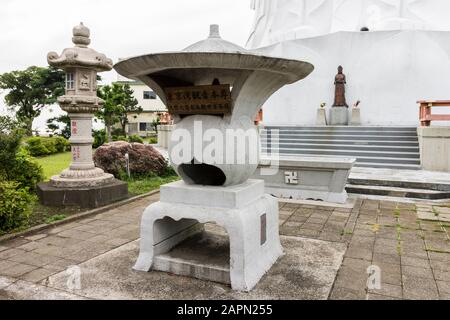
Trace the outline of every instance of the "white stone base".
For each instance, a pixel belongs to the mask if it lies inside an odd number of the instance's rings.
[[[349,114],[348,108],[344,107],[332,107],[330,111],[330,125],[348,125],[349,119],[348,120],[349,117],[348,112]]]
[[[307,200],[322,201],[332,203],[336,203],[343,204],[347,202],[348,196],[347,192],[345,190],[339,193],[337,192],[332,192],[313,190],[301,189],[303,190],[298,190],[290,188],[274,187],[267,187],[266,192],[276,197],[284,199],[303,200]]]
[[[68,169],[63,171],[61,175],[52,177],[50,181],[52,186],[58,188],[84,188],[97,187],[113,183],[115,181],[115,177],[111,174],[105,173],[102,169],[98,168],[87,170],[76,170]]]
[[[174,125],[159,125],[158,128],[158,146],[162,148],[167,149],[169,148],[169,144],[172,131],[173,131]]]
[[[141,271],[150,271],[157,257],[165,254],[185,240],[203,231],[203,223],[213,222],[224,228],[228,233],[230,244],[230,277],[232,289],[240,291],[251,291],[262,277],[273,265],[283,253],[279,237],[278,206],[278,200],[264,193],[264,181],[258,180],[250,180],[240,185],[228,187],[216,187],[192,185],[187,185],[181,181],[166,185],[161,188],[161,201],[148,207],[144,213],[141,226],[140,254],[134,269]]]
[[[446,172],[450,172],[450,127],[418,127],[418,134],[420,147],[421,163],[423,170]]]
[[[282,156],[277,159],[275,158],[263,157],[258,168],[253,177],[256,179],[265,179],[266,193],[282,198],[298,200],[318,200],[327,202],[344,203],[348,200],[348,196],[345,189],[350,172],[357,159],[338,157],[319,157],[297,156]],[[271,170],[270,166],[275,166]]]
[[[316,125],[321,126],[325,126],[327,125],[326,114],[326,110],[325,108],[321,108],[317,110],[317,112]]]
[[[362,125],[361,124],[361,109],[359,108],[352,108],[351,125],[356,126]]]

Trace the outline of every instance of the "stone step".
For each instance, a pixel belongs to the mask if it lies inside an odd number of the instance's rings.
[[[375,140],[361,140],[357,141],[351,140],[340,140],[318,139],[283,139],[278,141],[281,143],[289,143],[312,144],[340,145],[372,146],[391,146],[395,147],[400,146],[411,147],[415,147],[419,148],[419,143],[412,141],[397,141]],[[267,143],[268,141],[272,142],[274,140],[267,139],[264,135],[261,139],[261,143]]]
[[[275,137],[282,141],[286,139],[297,139],[320,140],[343,140],[358,141],[362,140],[367,141],[380,141],[380,135],[345,135],[323,134],[306,133],[304,134],[285,134],[273,135],[269,136],[264,134],[262,137],[268,139],[272,139]],[[390,141],[401,141],[418,142],[417,134],[416,136],[384,136],[381,138]]]
[[[329,150],[370,151],[391,152],[400,152],[419,153],[419,146],[415,147],[405,146],[379,146],[375,145],[337,144],[327,144],[305,143],[298,143],[290,142],[288,143],[284,141],[277,144],[273,143],[269,143],[266,141],[262,141],[262,147],[266,149],[269,145],[273,148],[276,147],[284,149],[291,149],[302,150],[306,149]]]
[[[446,199],[450,198],[450,191],[439,191],[424,189],[415,189],[394,187],[382,186],[377,186],[359,185],[349,184],[346,188],[347,192],[351,194],[358,194],[371,195],[384,196],[406,198],[433,200]]]
[[[268,130],[263,130],[262,133],[267,134],[294,135],[293,134],[301,135],[306,134],[314,134],[316,135],[321,134],[325,135],[329,134],[337,136],[344,135],[362,135],[369,136],[367,135],[388,136],[413,136],[413,137],[417,136],[417,132],[413,131],[368,131],[370,130],[364,131],[346,131],[342,130],[338,131],[330,130],[295,130],[272,129]]]
[[[295,126],[284,127],[280,126],[265,127],[262,133],[262,152],[269,152],[276,145],[280,154],[305,156],[334,156],[351,157],[357,159],[356,166],[365,167],[418,170],[421,166],[419,144],[416,127],[404,127],[344,126],[311,126],[307,127]]]
[[[384,126],[307,126],[309,127],[302,126],[268,126],[264,129],[275,129],[286,130],[309,131],[317,130],[340,131],[384,131],[407,132],[417,132],[417,127],[406,127]]]
[[[450,192],[450,180],[448,184],[442,183],[432,182],[416,181],[394,180],[396,179],[388,180],[375,179],[359,178],[354,178],[350,177],[347,182],[351,185],[377,186],[382,187],[406,188],[409,189],[419,189],[432,190],[442,192]]]
[[[325,149],[309,149],[285,148],[281,147],[277,150],[280,154],[293,155],[318,155],[339,156],[348,157],[365,158],[363,157],[369,158],[373,157],[379,159],[393,160],[418,161],[413,163],[409,162],[407,163],[416,164],[420,164],[420,152],[396,152],[366,151],[341,150]],[[262,153],[268,153],[275,149],[273,148],[262,147]],[[405,162],[400,161],[401,164]]]
[[[421,170],[421,166],[420,165],[402,164],[396,164],[376,163],[371,163],[357,162],[354,167],[371,168],[375,168],[392,169],[413,170]]]

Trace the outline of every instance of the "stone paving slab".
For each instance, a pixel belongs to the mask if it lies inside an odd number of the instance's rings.
[[[323,243],[330,247],[341,246],[347,248],[343,262],[336,275],[330,272],[332,286],[328,299],[449,299],[450,267],[450,222],[435,220],[421,219],[420,212],[442,215],[448,214],[449,206],[416,202],[398,202],[358,198],[351,206],[334,207],[320,203],[310,203],[280,202],[280,231],[292,252],[304,250],[301,261],[290,261],[289,265],[282,264],[286,269],[271,277],[269,283],[278,279],[288,290],[284,293],[275,293],[266,288],[252,294],[273,297],[302,298],[300,297],[325,299],[325,291],[308,291],[309,281],[301,272],[318,265],[317,256],[323,246],[311,244]],[[70,299],[83,297],[45,287],[49,280],[57,273],[62,277],[67,268],[74,265],[88,265],[107,255],[136,244],[139,237],[139,226],[142,213],[149,204],[159,200],[156,194],[103,213],[43,230],[36,233],[0,243],[0,299],[32,299],[34,291],[37,298],[58,297]],[[193,282],[186,278],[178,278],[160,274],[133,275],[133,281],[122,280],[115,285],[105,281],[103,287],[97,287],[108,296],[128,290],[133,293],[132,297],[139,297],[140,279],[149,279],[163,283],[161,279],[169,280],[174,289],[185,285],[192,288],[196,285],[203,290],[201,296],[205,298],[218,297],[224,298],[237,297],[219,285]],[[381,290],[367,289],[368,266],[378,266],[381,271]],[[122,262],[118,260],[115,267],[125,269],[121,264],[129,260],[128,266],[133,262],[129,251]],[[176,290],[164,288],[166,296],[180,297]],[[292,272],[290,277],[282,275],[289,267]],[[310,243],[309,249],[302,248],[302,243]],[[115,265],[109,264],[112,274]],[[142,297],[151,297],[151,293],[146,296],[142,291]],[[24,292],[11,293],[12,289]],[[308,261],[312,265],[302,265]],[[328,276],[323,274],[318,279]]]
[[[132,267],[138,255],[138,241],[128,244],[89,261],[79,265],[81,269],[81,290],[75,291],[78,295],[94,299],[240,299],[283,299],[322,300],[327,299],[332,287],[335,276],[340,266],[347,246],[342,243],[331,243],[317,240],[289,237],[282,237],[282,244],[285,250],[285,255],[276,264],[251,293],[233,292],[230,287],[215,283],[188,278],[175,276],[160,272],[152,272],[146,273],[133,271]],[[49,278],[48,286],[60,290],[67,290],[67,274],[63,272]]]

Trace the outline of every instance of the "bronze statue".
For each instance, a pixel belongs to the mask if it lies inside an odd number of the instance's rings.
[[[346,77],[343,73],[343,67],[339,65],[338,69],[338,73],[335,78],[335,99],[333,107],[344,107],[348,108],[348,104],[346,103],[345,90],[346,81]]]

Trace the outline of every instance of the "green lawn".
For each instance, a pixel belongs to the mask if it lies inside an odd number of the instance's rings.
[[[151,177],[138,180],[132,180],[128,181],[129,194],[133,195],[139,195],[143,194],[159,189],[161,185],[176,181],[181,179],[177,176],[170,175],[172,176],[160,177]]]
[[[138,195],[147,193],[157,189],[162,185],[175,181],[179,179],[179,177],[174,175],[162,177],[150,177],[139,179],[130,179],[128,182],[130,195]],[[36,158],[39,164],[43,167],[45,178],[47,181],[53,176],[60,174],[62,170],[63,170],[69,167],[72,160],[70,151],[66,153],[59,154],[38,158]]]
[[[47,182],[51,177],[60,174],[63,170],[68,168],[71,164],[72,158],[71,152],[65,152],[67,153],[62,153],[44,157],[36,158],[38,162],[42,167],[44,171],[44,175]]]

